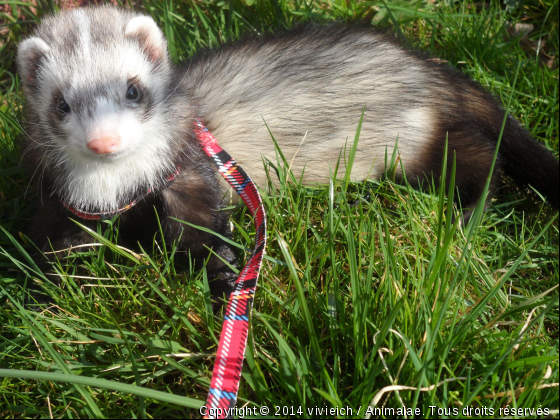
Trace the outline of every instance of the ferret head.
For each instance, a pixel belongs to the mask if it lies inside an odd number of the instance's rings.
[[[166,113],[166,102],[173,94],[170,66],[165,38],[152,18],[109,7],[75,9],[45,19],[32,36],[20,43],[17,62],[27,99],[29,125],[33,127],[31,153],[39,157],[41,169],[53,174],[54,191],[73,206],[94,211],[109,211],[118,208],[141,188],[155,188],[175,168],[170,144],[172,135]]]

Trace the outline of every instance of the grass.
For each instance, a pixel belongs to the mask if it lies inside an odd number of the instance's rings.
[[[324,188],[307,188],[284,181],[263,191],[269,223],[269,245],[256,297],[238,406],[264,408],[283,417],[312,417],[325,407],[340,409],[329,417],[390,417],[400,413],[383,410],[407,407],[410,411],[401,417],[543,417],[542,409],[558,416],[558,215],[534,194],[526,194],[507,182],[489,209],[466,228],[454,223],[456,213],[440,188],[428,195],[388,181],[351,183],[343,176]],[[17,1],[2,1],[1,5],[0,123],[0,416],[4,418],[197,417],[206,396],[221,325],[220,317],[212,314],[205,272],[175,261],[175,248],[166,249],[156,237],[153,248],[139,254],[116,247],[112,222],[102,222],[92,236],[95,250],[78,251],[51,268],[62,278],[60,288],[49,282],[28,253],[33,249],[22,234],[33,209],[33,193],[19,164],[23,99],[14,63],[16,44],[54,4],[43,0],[37,7]],[[532,133],[558,155],[558,1],[505,2],[512,10],[493,4],[457,2],[253,1],[144,1],[141,5],[158,20],[170,43],[173,59],[185,59],[197,51],[246,34],[288,27],[299,21],[367,19],[380,26],[392,24],[410,44],[445,59],[491,90]],[[239,251],[252,248],[254,232],[248,212],[241,207],[232,217]],[[506,37],[508,24],[531,23],[535,28],[529,39],[547,41],[538,55],[516,37]],[[40,285],[53,303],[41,306],[27,305],[29,284]],[[275,164],[283,181],[290,176],[280,156]],[[551,68],[543,64],[542,56],[552,57]]]

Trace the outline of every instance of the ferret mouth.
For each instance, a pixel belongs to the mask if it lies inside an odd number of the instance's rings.
[[[114,152],[110,153],[102,154],[96,154],[88,149],[87,154],[87,159],[94,159],[101,162],[110,162],[124,158],[131,153],[130,151],[124,150],[118,150]]]

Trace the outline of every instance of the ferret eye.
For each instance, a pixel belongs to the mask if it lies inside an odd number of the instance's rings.
[[[67,102],[63,99],[65,98],[60,98],[57,105],[57,110],[61,113],[65,114],[69,114],[71,111],[71,109]]]
[[[126,94],[126,98],[129,100],[134,101],[138,101],[140,98],[140,91],[136,85],[133,84],[129,86]]]

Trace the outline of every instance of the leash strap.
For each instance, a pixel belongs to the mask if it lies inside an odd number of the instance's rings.
[[[248,207],[254,219],[256,230],[254,250],[248,262],[237,278],[234,289],[230,296],[226,309],[209,392],[206,404],[207,414],[204,418],[225,418],[230,409],[234,408],[236,404],[248,333],[249,317],[266,244],[266,217],[261,198],[255,185],[251,179],[232,157],[219,146],[215,138],[202,123],[198,118],[195,122],[195,133],[205,152],[213,161],[220,173],[238,194]]]

